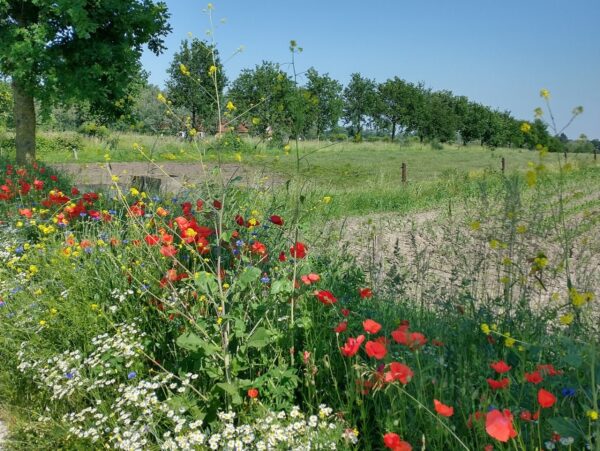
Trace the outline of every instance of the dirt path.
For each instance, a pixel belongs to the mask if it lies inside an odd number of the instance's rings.
[[[2,421],[0,419],[0,450],[3,450],[4,448],[3,443],[8,431],[7,431],[6,427]]]
[[[128,162],[124,163],[92,163],[84,164],[72,163],[52,164],[51,167],[69,174],[73,177],[76,185],[85,186],[107,186],[112,184],[111,176],[115,175],[119,177],[119,183],[129,187],[134,176],[144,176],[160,180],[160,188],[165,191],[175,193],[192,184],[199,184],[218,173],[219,169],[216,165],[197,163],[159,163],[153,164],[141,162]],[[282,183],[282,179],[278,176],[247,165],[223,164],[220,168],[223,180],[227,182],[235,179],[240,183],[247,186],[269,185]]]

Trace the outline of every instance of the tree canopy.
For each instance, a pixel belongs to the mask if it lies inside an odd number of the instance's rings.
[[[35,157],[35,115],[34,98],[45,104],[64,103],[72,99],[88,99],[93,107],[110,115],[119,115],[128,105],[127,89],[139,73],[139,60],[144,45],[157,54],[163,50],[163,38],[171,29],[167,21],[169,17],[165,3],[143,0],[0,0],[0,72],[9,76],[12,82],[16,136],[17,159],[20,163]]]
[[[217,127],[217,106],[223,93],[224,86],[227,82],[217,49],[207,42],[196,39],[182,41],[179,51],[175,54],[168,70],[169,78],[166,84],[168,97],[175,107],[182,107],[189,113],[192,127],[197,128],[207,128],[209,123]]]

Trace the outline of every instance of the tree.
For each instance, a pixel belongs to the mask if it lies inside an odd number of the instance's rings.
[[[280,69],[279,65],[271,62],[263,61],[261,65],[257,65],[254,69],[244,69],[232,84],[227,94],[228,98],[241,113],[247,113],[251,123],[251,129],[254,133],[265,137],[271,133],[279,139],[283,139],[291,134],[294,117],[292,109],[292,103],[296,104],[298,93],[293,82],[287,74]]]
[[[405,132],[413,131],[416,127],[417,123],[417,116],[418,112],[421,107],[421,98],[419,94],[420,85],[416,86],[408,82],[397,77],[395,77],[379,85],[375,114],[378,122],[390,129],[391,141],[394,141],[398,128]]]
[[[46,105],[66,102],[70,99],[89,100],[94,109],[112,116],[119,116],[128,104],[126,100],[128,86],[138,75],[139,61],[144,43],[157,55],[164,49],[163,38],[171,29],[167,22],[169,16],[165,3],[151,0],[0,0],[0,72],[10,76],[13,90],[17,157],[17,162],[22,163],[35,158],[35,138],[36,116],[34,98]]]
[[[344,121],[350,125],[350,132],[355,138],[360,137],[362,130],[368,119],[374,113],[377,97],[376,88],[376,84],[372,79],[364,78],[358,73],[352,73],[350,82],[343,92],[344,105],[343,116]]]
[[[307,122],[315,131],[318,140],[323,134],[323,133],[335,127],[343,113],[342,86],[337,80],[330,78],[328,74],[320,75],[314,68],[310,68],[306,74],[307,79],[306,90],[308,94],[308,113],[309,119]]]
[[[206,128],[207,124],[212,123],[217,128],[217,107],[223,93],[224,86],[227,82],[217,49],[209,43],[193,38],[191,42],[184,40],[181,44],[180,50],[175,54],[168,71],[170,77],[166,84],[168,97],[175,107],[181,107],[189,112],[191,119],[191,126],[197,129],[201,126]]]

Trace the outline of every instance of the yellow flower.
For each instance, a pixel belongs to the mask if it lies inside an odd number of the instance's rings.
[[[29,271],[32,275],[37,273],[39,270],[37,266],[35,265],[30,265],[29,267]]]
[[[568,314],[563,315],[559,318],[559,322],[563,325],[569,325],[573,322],[574,318],[574,316],[572,313],[568,313]]]
[[[490,248],[495,249],[496,249],[500,246],[500,242],[498,240],[494,239],[491,239],[489,243]]]
[[[324,196],[323,199],[322,199],[325,204],[329,204],[332,200],[332,197],[330,196]]]
[[[586,412],[586,416],[590,418],[591,421],[597,421],[599,417],[599,415],[598,411],[594,410],[589,410]]]
[[[93,311],[97,310],[99,306],[97,305],[99,304],[91,304],[90,307],[92,311],[93,309]]]
[[[291,147],[289,143],[284,146],[284,150],[285,152],[289,152],[291,149]]]
[[[112,182],[117,183],[119,180],[119,176],[115,175],[112,175],[111,178]]]
[[[228,101],[226,105],[226,107],[228,111],[232,111],[236,109],[235,105],[230,101]]]
[[[537,175],[535,171],[533,170],[529,170],[526,174],[526,182],[529,187],[533,187],[537,182]]]
[[[207,5],[207,9],[210,10],[212,10],[214,7],[213,3],[208,3]]]
[[[181,63],[179,66],[180,72],[185,76],[190,76],[190,72],[188,68],[183,64]]]
[[[256,117],[253,117],[252,120],[252,124],[255,125],[259,125],[261,122],[260,118]]]
[[[473,221],[472,223],[471,221],[470,227],[472,231],[476,231],[480,229],[481,225],[482,224],[478,221]]]
[[[132,187],[131,189],[130,187],[130,194],[133,196],[138,196],[140,194],[138,190],[136,188]]]
[[[231,286],[227,283],[224,283],[223,285],[223,289],[227,289]]]
[[[516,232],[520,234],[524,234],[527,230],[527,226],[525,225],[520,225],[516,227]]]
[[[104,160],[106,161],[110,161],[111,159],[110,154],[106,153],[104,156]]]
[[[242,161],[242,157],[241,152],[240,154],[239,152],[235,154],[235,157],[236,161],[240,162]]]
[[[484,323],[482,323],[480,327],[482,332],[487,335],[489,335],[491,332],[491,330],[488,324]]]
[[[215,75],[217,71],[217,67],[213,65],[211,65],[208,72],[210,76],[211,76]]]
[[[531,128],[531,125],[527,122],[523,122],[520,127],[520,129],[523,133],[527,133],[530,132]]]
[[[506,347],[511,348],[514,346],[516,340],[515,339],[511,337],[506,334],[507,335],[505,339],[504,343]]]
[[[540,92],[540,97],[544,98],[545,99],[549,99],[550,95],[550,92],[546,89],[541,89]]]
[[[157,96],[157,100],[161,102],[162,103],[166,103],[167,100],[162,93],[159,93]]]
[[[50,311],[51,315],[56,315],[58,312],[59,311],[55,308],[52,308]]]
[[[44,320],[40,320],[39,323],[40,326],[44,326],[46,323],[46,321]]]

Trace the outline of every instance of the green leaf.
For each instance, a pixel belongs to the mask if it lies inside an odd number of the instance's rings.
[[[271,290],[271,294],[286,293],[292,293],[293,291],[293,287],[292,282],[288,280],[283,279],[281,280],[277,280],[272,283]]]
[[[245,268],[243,272],[239,275],[237,283],[242,290],[248,287],[251,283],[257,281],[261,274],[261,269],[251,266],[246,268]]]
[[[258,349],[260,349],[268,345],[271,341],[271,337],[269,331],[263,327],[258,327],[254,332],[249,338],[247,342],[247,347],[252,347]]]
[[[583,436],[583,434],[578,425],[576,421],[570,418],[562,417],[554,417],[548,419],[553,431],[557,432],[560,436],[569,437],[569,436],[577,439]]]
[[[209,294],[218,292],[218,285],[214,274],[205,271],[203,272],[199,272],[195,274],[194,278],[196,285],[201,292]]]
[[[240,405],[243,401],[240,395],[239,390],[240,390],[238,386],[232,383],[219,383],[215,385],[231,396],[232,404],[236,405]]]
[[[205,340],[190,332],[184,334],[179,336],[176,341],[177,345],[182,348],[194,352],[201,350],[206,354],[210,354],[220,350],[219,347]]]

